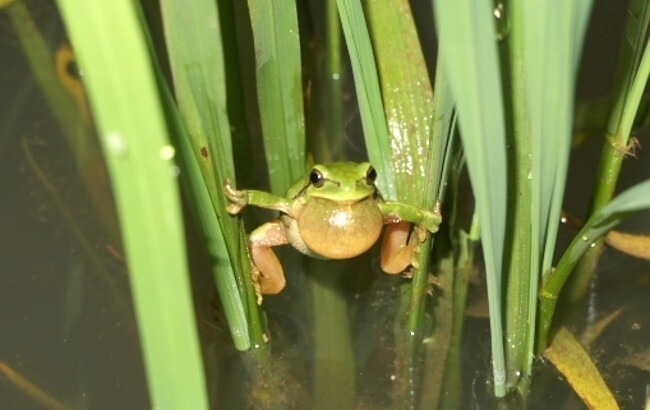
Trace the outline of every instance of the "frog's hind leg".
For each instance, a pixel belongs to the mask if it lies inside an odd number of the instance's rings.
[[[277,257],[271,247],[287,244],[288,242],[286,230],[281,220],[277,219],[270,222],[263,224],[252,232],[249,237],[249,245],[253,262],[253,277],[258,297],[258,303],[261,303],[261,294],[277,294],[285,287],[286,281],[284,276],[283,269]]]
[[[391,223],[387,225],[384,234],[381,247],[381,267],[384,272],[390,274],[398,274],[403,272],[411,265],[416,264],[415,255],[417,251],[420,239],[417,231],[411,229],[411,223],[405,221],[401,221],[396,223]]]

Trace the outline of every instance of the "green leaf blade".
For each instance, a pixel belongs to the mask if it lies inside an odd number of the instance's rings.
[[[580,259],[588,249],[605,234],[623,220],[635,212],[650,208],[650,180],[638,184],[618,195],[610,202],[591,216],[573,240],[561,258],[555,270],[550,271],[545,278],[543,288],[540,296],[541,300],[540,328],[538,336],[538,349],[545,349],[548,333],[558,297],[566,281]]]
[[[305,172],[305,129],[303,107],[302,75],[296,3],[278,2],[267,0],[249,0],[248,3],[255,46],[258,97],[267,164],[269,171],[272,192],[279,195],[284,194],[291,184]]]
[[[575,82],[584,31],[591,7],[591,0],[581,1],[577,3],[567,2],[560,5],[535,0],[519,6],[521,45],[521,54],[517,54],[523,68],[524,108],[528,121],[527,128],[520,130],[517,139],[530,140],[530,167],[528,180],[522,182],[530,185],[531,198],[526,206],[530,207],[530,254],[528,272],[523,274],[521,293],[528,293],[525,314],[509,332],[509,338],[521,341],[525,347],[520,368],[515,369],[528,376],[531,372],[536,326],[538,285],[541,273],[550,268],[553,258],[568,168],[572,136]]]
[[[247,350],[251,344],[245,311],[246,289],[237,285],[235,273],[245,275],[246,270],[239,262],[240,245],[239,240],[240,224],[226,212],[226,200],[221,189],[224,179],[234,177],[234,169],[229,120],[226,113],[226,82],[217,5],[211,1],[195,1],[190,8],[185,2],[173,0],[162,0],[161,7],[178,111],[172,107],[168,108],[169,116],[174,118],[185,172],[184,177],[190,188],[200,224],[207,242],[207,248],[213,262],[213,274],[235,345],[240,350]]]
[[[338,9],[355,80],[355,85],[367,150],[370,161],[378,171],[377,184],[381,192],[386,199],[397,200],[397,194],[389,142],[388,131],[375,60],[363,9],[359,0],[337,0]]]
[[[436,0],[434,4],[442,54],[445,60],[452,93],[456,101],[463,144],[466,153],[468,169],[482,226],[482,240],[487,271],[495,394],[499,397],[505,395],[505,374],[501,300],[503,244],[505,235],[506,177],[505,126],[497,49],[491,2]]]
[[[114,186],[130,271],[129,275],[152,400],[154,408],[183,408],[208,409],[207,395],[191,297],[177,179],[172,174],[173,156],[152,69],[134,3],[124,0],[107,3],[61,0],[58,4],[75,48],[88,90]]]

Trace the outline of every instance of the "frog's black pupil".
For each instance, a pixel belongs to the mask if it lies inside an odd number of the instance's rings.
[[[374,183],[375,179],[376,181],[377,174],[375,169],[371,167],[367,172],[367,179],[369,183]]]
[[[317,187],[318,187],[322,186],[323,182],[323,177],[321,173],[320,172],[316,170],[312,170],[309,176],[310,183]]]

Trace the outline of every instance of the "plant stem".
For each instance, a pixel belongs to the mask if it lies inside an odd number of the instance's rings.
[[[639,107],[650,72],[650,42],[646,42],[642,55],[637,66],[635,57],[621,58],[623,65],[626,61],[629,66],[623,66],[621,71],[625,72],[618,84],[617,97],[614,108],[611,113],[596,180],[596,187],[589,215],[592,215],[610,202],[615,192],[623,161],[627,155],[633,155],[633,146],[630,146],[630,136],[635,117]],[[578,266],[567,295],[567,302],[572,305],[581,300],[586,293],[593,276],[597,262],[602,251],[602,241],[598,241],[593,248],[589,249]],[[632,53],[641,53],[641,49],[650,20],[649,4],[646,0],[636,2],[644,6],[643,19],[631,15],[627,26],[636,27],[637,42],[632,45],[633,51],[623,50]]]
[[[535,328],[529,319],[536,306],[530,304],[531,287],[536,292],[537,270],[533,270],[533,256],[531,252],[537,252],[532,246],[532,185],[529,176],[532,169],[532,147],[530,135],[530,122],[526,107],[527,107],[523,51],[523,41],[521,9],[525,5],[520,1],[509,2],[511,28],[506,46],[509,58],[501,61],[508,62],[510,66],[505,65],[510,76],[510,92],[505,93],[506,98],[510,95],[509,107],[510,119],[508,163],[508,175],[512,176],[509,182],[508,207],[508,234],[506,250],[507,271],[506,290],[506,330],[505,334],[507,381],[508,386],[512,387],[530,376],[530,361],[532,345],[531,337]]]
[[[339,158],[343,155],[342,120],[343,99],[342,88],[343,77],[341,40],[341,30],[337,7],[335,0],[326,0],[327,26],[327,76],[326,80],[327,86],[327,96],[329,103],[327,109],[327,126],[328,136],[327,140],[332,143],[332,147],[328,150],[333,158]]]
[[[591,248],[593,243],[598,240],[630,214],[650,207],[650,180],[638,184],[621,193],[606,205],[592,215],[586,222],[569,246],[558,263],[557,268],[546,273],[543,281],[543,285],[540,295],[540,312],[539,329],[537,339],[537,351],[540,355],[544,350],[548,342],[548,336],[551,322],[559,294],[562,290],[567,279],[586,251]]]

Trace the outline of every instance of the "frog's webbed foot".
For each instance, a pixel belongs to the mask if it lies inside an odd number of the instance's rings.
[[[416,224],[411,231],[411,223],[404,221],[388,224],[383,238],[381,249],[381,266],[383,271],[389,274],[396,274],[403,273],[408,277],[409,273],[405,271],[411,266],[415,269],[419,268],[418,254],[420,251],[420,244],[426,240],[428,236],[428,229]]]
[[[258,305],[262,303],[262,294],[277,294],[285,287],[286,281],[284,276],[283,269],[277,257],[272,249],[273,246],[283,245],[288,243],[286,229],[281,221],[278,219],[262,225],[252,232],[249,238],[249,245],[253,264],[252,269],[252,277],[257,298]]]
[[[229,179],[226,179],[223,187],[224,193],[230,202],[230,203],[226,208],[227,212],[233,215],[238,214],[248,203],[248,192],[244,190],[237,190],[233,188]]]
[[[397,274],[402,273],[410,266],[417,268],[417,254],[419,251],[419,245],[426,237],[426,230],[416,225],[411,233],[411,223],[406,221],[399,221],[399,222],[388,224],[384,233],[381,249],[381,267],[383,271],[389,274]]]

